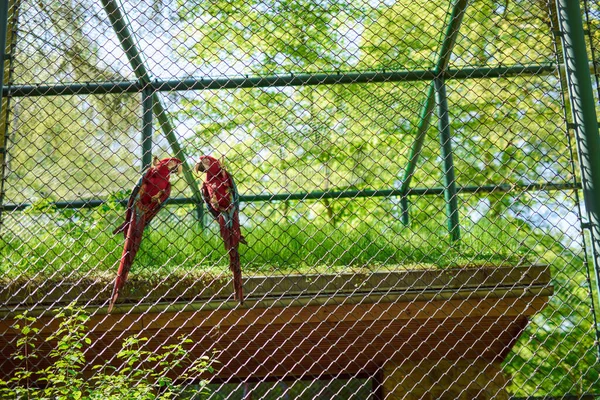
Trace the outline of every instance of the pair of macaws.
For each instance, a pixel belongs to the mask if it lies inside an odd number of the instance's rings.
[[[182,167],[182,161],[176,158],[167,158],[160,160],[155,158],[152,165],[142,176],[134,188],[128,201],[125,221],[112,233],[117,234],[123,232],[125,238],[125,242],[113,291],[108,310],[109,314],[124,285],[136,254],[139,249],[144,229],[156,215],[170,195],[171,189],[170,176],[174,173],[181,173]],[[230,259],[229,267],[233,274],[234,298],[243,304],[242,276],[240,263],[239,248],[240,243],[247,244],[241,233],[239,221],[239,195],[234,181],[231,175],[226,171],[218,160],[210,156],[201,156],[195,167],[195,173],[206,173],[206,179],[202,186],[202,196],[210,213],[219,223],[221,236]]]

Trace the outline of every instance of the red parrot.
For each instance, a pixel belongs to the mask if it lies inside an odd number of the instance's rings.
[[[206,179],[202,186],[202,195],[209,211],[214,218],[219,223],[221,236],[224,242],[224,246],[229,255],[229,267],[233,275],[234,299],[243,304],[243,298],[242,273],[240,264],[239,243],[247,244],[244,238],[241,234],[239,218],[239,195],[234,181],[231,175],[226,171],[218,160],[210,156],[201,156],[195,167],[195,173],[206,172]]]
[[[167,158],[159,160],[155,156],[153,166],[146,170],[134,188],[128,201],[125,221],[112,232],[116,234],[123,232],[125,238],[125,242],[113,291],[108,310],[109,314],[127,279],[127,276],[140,245],[144,229],[156,215],[169,196],[171,191],[170,177],[171,173],[181,173],[182,163],[178,158]]]

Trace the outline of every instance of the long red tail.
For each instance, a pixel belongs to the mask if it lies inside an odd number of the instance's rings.
[[[238,214],[236,212],[233,217],[232,228],[227,227],[224,215],[219,215],[219,222],[221,235],[224,241],[224,245],[229,254],[229,267],[233,276],[234,299],[239,301],[242,305],[244,300],[243,291],[242,274],[240,262],[239,245],[241,241],[241,237]]]
[[[108,310],[108,313],[110,313],[124,285],[136,254],[139,249],[145,224],[145,220],[143,215],[139,215],[135,212],[132,212],[127,231],[123,250],[114,286],[113,291]]]
[[[240,257],[239,252],[237,247],[234,247],[229,250],[230,263],[229,267],[233,275],[233,279],[234,299],[238,300],[242,305],[244,301],[243,290],[242,277],[242,273],[240,263]]]

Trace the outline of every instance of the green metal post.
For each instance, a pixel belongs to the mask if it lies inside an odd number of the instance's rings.
[[[6,60],[6,56],[7,32],[8,24],[9,0],[0,0],[0,68],[0,92],[3,88],[4,82],[4,65]],[[0,112],[2,111],[1,107],[2,105],[0,101]]]
[[[435,104],[435,84],[433,80],[428,89],[425,102],[421,114],[421,118],[417,130],[416,136],[410,151],[409,160],[403,176],[401,190],[405,194],[408,190],[417,165],[421,152],[426,133],[429,127],[430,120]],[[439,56],[433,73],[438,77],[443,77],[447,69],[455,42],[459,32],[466,9],[468,4],[468,0],[457,0],[454,4],[450,17],[450,21],[446,30],[444,39],[440,48]]]
[[[9,0],[0,0],[0,92],[2,91],[4,84],[4,79],[6,56],[6,50],[8,26],[9,15]],[[4,98],[0,98],[0,115],[6,116],[6,120],[0,122],[1,127],[0,132],[0,186],[0,206],[2,206],[4,200],[4,196],[6,157],[8,144],[7,135],[8,113],[3,113],[2,105],[6,102]],[[0,209],[0,226],[2,223],[2,212]]]
[[[101,0],[104,9],[127,57],[136,76],[142,85],[146,86],[150,84],[150,76],[144,64],[123,16],[119,7],[114,0]],[[175,156],[183,161],[182,165],[184,178],[191,190],[193,198],[196,200],[197,218],[203,223],[203,216],[202,197],[195,178],[188,164],[184,153],[176,137],[174,128],[168,118],[167,114],[157,93],[153,92],[151,97],[153,102],[153,110],[164,134]]]
[[[446,86],[443,78],[435,78],[435,84],[438,103],[439,127],[439,134],[444,171],[444,196],[446,203],[446,212],[448,220],[448,228],[452,242],[456,242],[460,240],[460,232],[456,183],[455,178],[452,146],[447,97],[446,90]]]
[[[145,89],[142,92],[143,120],[141,145],[142,149],[142,171],[144,171],[152,165],[152,140],[153,128],[152,124],[153,116],[153,102],[152,91]]]
[[[401,214],[401,221],[403,225],[408,226],[409,224],[409,207],[408,200],[407,196],[402,196],[400,200]]]
[[[596,111],[585,41],[579,1],[571,0],[556,0],[558,17],[559,21],[572,116],[575,128],[575,134],[578,145],[583,192],[587,215],[592,248],[592,257],[595,271],[596,283],[596,295],[600,298],[600,141]]]

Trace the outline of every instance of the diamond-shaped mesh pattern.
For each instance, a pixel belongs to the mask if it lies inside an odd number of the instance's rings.
[[[3,162],[0,225],[0,393],[7,398],[70,396],[74,398],[352,399],[489,398],[600,395],[595,256],[584,228],[588,217],[583,202],[581,169],[562,52],[563,44],[555,1],[348,1],[14,0],[10,0],[0,126]],[[149,201],[159,211],[145,228],[127,280],[109,312],[119,264],[133,253],[130,247],[148,186],[132,191],[153,158],[177,157],[183,162],[180,176],[170,169],[170,199]],[[202,187],[211,174],[193,170],[202,154],[216,157],[233,178],[239,193],[239,223],[247,244],[232,245],[221,235],[236,235],[232,206],[220,206],[211,191],[203,202]],[[581,3],[591,57],[597,57],[599,4],[589,1]],[[244,304],[233,291],[230,252],[240,251]],[[124,235],[112,233],[132,214]]]

